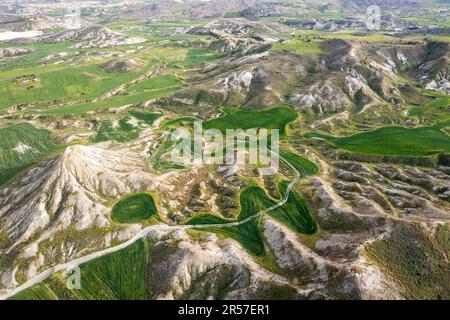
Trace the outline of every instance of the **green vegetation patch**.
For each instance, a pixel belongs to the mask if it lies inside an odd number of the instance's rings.
[[[152,125],[154,122],[155,121],[161,117],[162,115],[161,113],[149,112],[142,112],[134,110],[129,110],[129,114],[133,117],[144,122],[149,125]]]
[[[307,133],[304,137],[311,138],[317,138],[325,140],[338,147],[352,152],[379,155],[408,156],[427,156],[443,152],[450,152],[450,137],[446,133],[442,131],[442,125],[439,126],[421,127],[411,129],[402,127],[383,127],[373,131],[356,134],[348,137],[336,137],[318,133]]]
[[[124,106],[132,104],[134,105],[169,95],[178,89],[175,87],[170,87],[168,88],[163,88],[134,93],[132,94],[120,96],[116,96],[110,99],[104,100],[100,102],[91,102],[83,103],[48,109],[40,110],[41,113],[53,115],[80,114],[96,110],[102,110],[111,108]]]
[[[225,115],[219,118],[206,121],[203,125],[205,129],[218,129],[225,133],[227,129],[241,129],[245,130],[255,128],[278,129],[280,130],[280,135],[283,136],[286,134],[286,126],[297,119],[298,115],[292,108],[284,106],[263,110],[245,110],[234,108],[228,108],[224,109]]]
[[[58,300],[58,298],[50,288],[45,284],[38,284],[26,290],[25,290],[10,298],[10,300]]]
[[[307,234],[314,234],[317,230],[317,225],[312,215],[306,199],[297,192],[293,190],[286,204],[269,212],[268,215],[285,224],[296,232]],[[220,224],[225,224],[244,220],[276,204],[274,200],[268,197],[266,193],[261,188],[253,186],[246,189],[240,195],[241,212],[236,220],[230,220],[212,215],[203,215],[195,217],[185,224],[191,225]],[[213,232],[232,238],[240,242],[243,247],[251,253],[257,256],[261,256],[265,254],[264,245],[264,241],[261,233],[260,226],[262,216],[258,216],[253,219],[240,225],[220,228],[216,227],[209,227],[198,230]],[[285,197],[289,181],[281,182],[279,187],[282,195]]]
[[[126,117],[116,121],[106,120],[102,121],[98,130],[96,134],[93,138],[93,142],[97,143],[105,141],[115,141],[123,143],[128,142],[134,140],[138,138],[141,131],[138,125],[132,124],[132,118]]]
[[[129,110],[129,115],[117,121],[107,120],[102,121],[98,129],[96,135],[91,139],[95,143],[106,141],[115,141],[123,143],[135,140],[138,138],[143,128],[151,125],[163,115],[160,113],[148,112],[144,112],[133,110]]]
[[[311,235],[317,232],[317,224],[312,215],[307,199],[297,191],[293,190],[287,202],[284,206],[271,211],[267,214],[290,227],[293,231],[304,234]],[[280,192],[284,198],[290,181],[282,181],[279,186]]]
[[[27,123],[23,123],[4,128],[0,128],[0,185],[4,184],[22,170],[42,160],[46,157],[62,149],[64,147],[55,145],[51,140],[51,132],[47,130],[39,129]]]
[[[305,41],[294,39],[295,40],[286,41],[282,43],[278,43],[273,45],[271,50],[278,51],[287,51],[292,52],[298,55],[315,54],[320,54],[323,52],[318,42],[312,41]]]
[[[294,153],[284,149],[280,149],[279,153],[281,157],[289,162],[300,174],[302,178],[309,176],[313,176],[317,174],[319,171],[319,169],[317,165],[311,161]]]
[[[76,296],[82,300],[143,300],[147,298],[147,243],[143,240],[139,240],[134,244],[127,248],[100,258],[81,266],[81,289],[75,292]]]
[[[122,84],[132,80],[142,73],[131,73],[116,75],[112,75],[102,70],[96,66],[80,66],[54,70],[41,70],[40,73],[36,73],[32,86],[17,86],[13,80],[23,76],[19,71],[15,72],[16,76],[11,79],[6,78],[0,81],[0,109],[15,105],[28,103],[51,102],[55,100],[66,101],[72,101],[92,99],[97,98],[116,88]]]
[[[173,68],[186,68],[191,67],[199,63],[206,62],[214,61],[222,57],[223,55],[212,49],[206,48],[189,48],[183,61],[179,61],[173,62],[168,64],[168,67]]]
[[[147,270],[148,250],[146,242],[141,239],[132,245],[120,251],[99,258],[80,266],[81,276],[81,289],[69,289],[66,285],[66,280],[60,274],[56,274],[45,281],[25,290],[11,298],[11,300],[52,300],[56,299],[65,300],[142,300],[147,299]]]
[[[117,223],[126,223],[130,224],[135,223],[140,223],[148,220],[153,217],[158,217],[158,213],[153,199],[151,195],[146,193],[139,193],[126,196],[121,199],[113,206],[111,216],[112,220]]]
[[[139,83],[128,88],[126,92],[131,93],[137,91],[160,90],[164,88],[173,88],[177,89],[181,88],[182,83],[180,79],[170,74],[162,75],[153,77]]]
[[[272,205],[271,200],[266,196],[264,191],[257,187],[249,187],[241,193],[240,199],[241,207],[241,211],[236,221],[225,219],[221,217],[213,215],[203,215],[195,217],[186,223],[187,225],[225,224],[244,220]],[[255,217],[255,218],[241,225],[235,226],[231,226],[220,228],[214,227],[210,228],[200,229],[201,231],[214,232],[234,239],[240,242],[243,247],[251,253],[257,256],[263,256],[265,251],[262,234],[259,227],[261,219],[261,217]]]
[[[172,161],[170,154],[171,150],[175,147],[176,143],[171,137],[171,135],[167,135],[163,142],[156,151],[153,155],[151,161],[153,169],[158,172],[161,172],[172,169],[183,169],[185,168],[183,164]]]
[[[424,119],[428,119],[436,121],[442,121],[450,119],[450,96],[429,90],[425,90],[424,94],[431,97],[436,98],[432,102],[424,106],[417,106],[411,107],[408,113],[409,116],[418,117]]]
[[[162,124],[162,128],[174,127],[183,126],[188,126],[192,127],[194,122],[197,121],[201,121],[201,119],[195,117],[189,116],[183,116],[185,117],[181,117],[173,119],[168,120]]]

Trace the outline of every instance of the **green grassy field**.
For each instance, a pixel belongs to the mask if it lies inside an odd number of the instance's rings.
[[[148,125],[152,125],[155,121],[161,117],[162,115],[161,113],[149,112],[142,112],[134,110],[129,110],[129,112],[127,113],[131,114],[129,115],[139,120],[144,122]]]
[[[144,128],[153,124],[153,122],[162,116],[162,113],[142,112],[134,110],[128,110],[129,115],[117,121],[107,120],[102,121],[97,131],[96,135],[92,137],[91,141],[95,143],[106,141],[116,141],[122,143],[129,142],[137,139]]]
[[[307,133],[304,137],[323,139],[342,149],[357,153],[380,155],[403,156],[427,156],[443,152],[450,152],[450,136],[441,130],[443,126],[420,127],[411,129],[402,127],[383,127],[373,131],[356,134],[348,137],[336,137],[318,133]]]
[[[232,238],[240,242],[243,247],[251,253],[257,256],[263,256],[265,251],[263,238],[259,227],[261,219],[260,216],[242,225],[220,228],[215,228],[201,229],[202,231],[213,232]],[[250,187],[243,191],[240,197],[241,211],[236,221],[241,221],[271,205],[272,202],[269,200],[262,189],[255,187]],[[189,220],[186,224],[192,225],[215,224],[223,224],[233,222],[232,220],[225,219],[218,216],[210,215],[201,215]]]
[[[169,95],[177,90],[174,86],[169,88],[164,88],[152,90],[141,92],[131,95],[117,96],[110,99],[95,103],[93,102],[69,105],[61,107],[40,110],[41,113],[51,115],[82,114],[91,111],[96,111],[101,110],[133,104],[137,104]]]
[[[218,59],[223,56],[216,51],[208,48],[189,48],[183,61],[175,61],[168,64],[168,67],[175,68],[188,68],[202,62],[206,62],[213,61]]]
[[[277,51],[287,51],[292,52],[298,55],[315,54],[320,54],[324,51],[320,47],[318,43],[313,41],[304,41],[295,39],[293,40],[287,41],[283,43],[277,43],[272,46],[272,50]]]
[[[153,199],[151,195],[146,193],[138,193],[134,194],[128,195],[119,200],[112,208],[111,217],[112,220],[117,223],[128,223],[126,224],[141,223],[147,221],[153,217],[158,218],[158,213]]]
[[[195,117],[189,116],[184,116],[186,117],[181,117],[173,119],[171,119],[166,121],[162,124],[162,128],[175,127],[181,126],[188,125],[192,127],[192,124],[196,121],[201,121],[201,119]]]
[[[13,76],[18,76],[22,74],[34,74],[38,80],[35,85],[35,87],[30,89],[26,86],[17,86],[12,82],[13,77],[7,78],[3,78],[0,82],[0,104],[1,108],[6,108],[14,105],[30,103],[49,103],[55,100],[73,101],[77,101],[93,99],[99,97],[116,88],[122,84],[131,81],[143,73],[143,71],[134,73],[112,74],[108,73],[97,66],[76,66],[63,68],[56,70],[43,71],[36,73],[28,69],[23,72],[16,72]]]
[[[51,140],[51,131],[36,128],[30,124],[23,123],[0,129],[0,185],[2,185],[21,171],[51,155],[52,154],[62,150],[65,147],[56,145]]]
[[[139,240],[134,244],[124,249],[89,262],[80,266],[81,272],[81,289],[68,289],[66,285],[65,281],[61,275],[54,275],[49,279],[30,288],[12,297],[11,300],[53,300],[57,299],[66,300],[144,300],[148,298],[147,293],[147,243],[143,240]]]
[[[286,225],[296,232],[310,235],[317,231],[317,225],[312,215],[307,202],[305,198],[295,190],[293,190],[286,204],[281,207],[271,211],[267,214]],[[214,232],[234,239],[240,242],[243,247],[255,256],[261,256],[265,254],[264,243],[260,226],[262,217],[260,216],[242,225],[219,228],[215,228],[199,229],[203,231]],[[249,187],[242,192],[240,196],[241,211],[236,221],[241,221],[259,212],[276,204],[274,200],[268,197],[264,190],[258,187]],[[193,218],[186,223],[190,225],[219,224],[229,223],[234,221],[211,215],[202,215]],[[289,182],[286,181],[279,184],[280,193],[284,196]]]
[[[210,120],[203,123],[203,127],[206,129],[218,129],[225,133],[227,129],[241,129],[245,130],[255,128],[279,129],[281,137],[286,134],[286,126],[297,119],[298,115],[292,108],[284,106],[263,110],[245,110],[234,108],[228,108],[224,109],[225,115],[219,118]]]
[[[110,120],[106,120],[102,121],[98,130],[96,134],[92,139],[93,143],[97,143],[105,141],[115,141],[123,143],[135,140],[139,137],[139,133],[141,132],[140,128],[127,122],[132,118],[126,117],[121,119],[116,123]]]
[[[104,70],[100,66],[106,58],[96,57],[92,49],[87,49],[80,53],[70,48],[73,43],[47,44],[34,44],[27,46],[35,51],[18,58],[7,64],[0,67],[0,110],[16,105],[33,104],[33,108],[25,113],[42,113],[52,115],[78,114],[132,104],[137,104],[169,95],[182,87],[183,81],[175,75],[177,69],[188,68],[200,62],[211,61],[219,58],[220,54],[213,50],[204,48],[188,48],[177,46],[170,47],[164,46],[163,39],[158,39],[162,42],[150,50],[136,55],[129,55],[149,62],[143,70],[135,72],[123,73],[110,73]],[[100,102],[91,102],[101,97],[125,83],[130,82],[153,68],[159,62],[164,62],[169,73],[159,75],[129,87],[122,96],[116,96]],[[43,64],[43,59],[47,56],[62,52],[71,54],[88,56],[92,53],[92,59],[87,62],[83,58],[79,61],[70,63],[66,62]],[[18,82],[14,79],[23,76],[31,77],[33,81],[29,83]],[[114,49],[106,48],[103,51],[109,51]],[[126,47],[119,49],[125,52]]]
[[[163,88],[167,89],[168,88],[173,88],[177,89],[181,88],[182,84],[180,79],[170,74],[162,75],[153,77],[146,80],[130,87],[126,91],[127,93],[132,94],[139,92],[153,90],[160,90]]]
[[[308,203],[305,197],[297,191],[293,190],[286,204],[280,208],[278,208],[268,213],[272,217],[290,227],[293,231],[304,234],[311,235],[317,231],[317,225],[312,215],[312,213]],[[288,186],[290,182],[288,181],[284,181],[279,184],[279,189],[282,196],[284,197]]]
[[[32,52],[18,57],[5,64],[0,65],[0,78],[2,79],[11,77],[14,75],[26,72],[30,70],[37,72],[48,70],[54,70],[64,67],[61,65],[47,65],[43,66],[39,64],[45,57],[62,52],[69,52],[73,53],[77,50],[69,47],[75,43],[71,42],[63,42],[52,44],[48,44],[36,42],[31,44],[16,44],[15,47],[31,49]],[[5,42],[6,43],[0,43],[0,47],[10,47],[11,45]]]
[[[295,167],[300,174],[302,178],[309,176],[313,176],[317,174],[319,170],[319,169],[316,164],[315,164],[309,160],[294,153],[284,149],[280,149],[280,153],[279,151],[280,156],[286,160]]]
[[[40,283],[10,298],[10,300],[58,300],[58,298],[55,294],[46,284]]]
[[[435,100],[428,104],[424,106],[415,106],[411,108],[408,113],[409,116],[420,117],[418,118],[427,119],[439,122],[450,119],[450,96],[431,91],[425,90],[424,94],[430,97],[435,98]]]

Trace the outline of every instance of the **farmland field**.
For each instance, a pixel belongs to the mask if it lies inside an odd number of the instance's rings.
[[[95,300],[147,300],[147,243],[143,240],[139,240],[134,244],[127,248],[111,254],[104,256],[80,266],[81,272],[81,289],[71,289],[67,288],[61,275],[54,275],[49,279],[26,290],[11,298],[11,300],[54,300],[58,299]]]
[[[284,149],[280,149],[280,156],[286,160],[292,165],[293,165],[303,178],[308,176],[312,176],[317,174],[319,170],[319,169],[316,164],[315,164],[309,160],[294,153],[290,151]]]
[[[300,193],[295,190],[293,190],[286,204],[285,205],[270,212],[269,215],[288,226],[294,231],[300,233],[309,235],[314,234],[317,230],[317,225],[313,217],[311,210],[305,197]],[[280,193],[283,197],[286,195],[286,191],[290,181],[284,181],[279,184]]]
[[[450,152],[450,137],[437,126],[421,127],[411,129],[402,127],[384,127],[368,132],[356,134],[348,137],[336,137],[318,133],[307,133],[304,137],[321,139],[325,140],[338,147],[352,152],[379,155],[408,156],[427,156],[442,152]]]
[[[156,90],[160,90],[163,88],[175,88],[177,89],[181,87],[181,80],[169,74],[167,75],[156,76],[134,85],[127,89],[127,92],[131,94],[136,91]]]
[[[196,64],[203,62],[213,61],[221,57],[222,55],[211,49],[205,48],[198,48],[194,49],[192,48],[187,51],[185,59],[182,61],[177,61],[173,62],[168,65],[169,67],[182,68],[188,68],[193,66]]]
[[[93,99],[100,96],[124,83],[132,80],[142,73],[110,74],[96,66],[82,66],[80,67],[69,67],[57,70],[39,73],[35,73],[37,80],[36,86],[33,88],[15,86],[12,82],[12,78],[6,79],[0,81],[0,108],[6,108],[12,105],[41,102],[51,102],[55,100],[65,100],[72,101]],[[27,70],[25,74],[30,74],[32,70]]]
[[[233,238],[241,243],[243,247],[256,256],[260,256],[264,254],[264,243],[261,232],[259,227],[261,218],[258,217],[242,225],[220,228],[214,228],[202,229],[202,230],[216,233]],[[262,189],[255,187],[250,187],[243,191],[240,197],[241,211],[236,221],[241,221],[266,208],[272,205],[272,203],[267,197]],[[196,216],[185,224],[193,225],[214,224],[223,224],[233,222],[232,220],[225,219],[218,216],[210,215]]]
[[[10,300],[58,300],[58,298],[50,288],[46,285],[42,283],[34,286],[12,297]]]
[[[312,234],[316,232],[317,226],[305,198],[296,191],[292,191],[287,203],[283,206],[268,213],[267,214],[290,227],[293,231],[306,234]],[[264,241],[260,232],[261,215],[246,223],[238,226],[233,226],[221,228],[215,228],[199,229],[201,230],[213,232],[230,237],[238,241],[251,253],[257,256],[264,255]],[[276,202],[267,196],[267,194],[260,187],[249,187],[242,192],[240,196],[241,211],[236,221],[241,221],[259,212],[276,204]],[[201,215],[193,218],[186,223],[190,225],[217,224],[223,224],[232,222],[234,221],[211,215]],[[281,183],[279,187],[281,194],[285,195],[289,182],[286,181]]]
[[[245,130],[255,128],[279,129],[281,137],[286,134],[286,126],[297,119],[298,115],[294,110],[289,107],[282,107],[277,107],[265,110],[245,110],[233,108],[228,108],[224,109],[225,115],[217,119],[206,121],[203,125],[205,129],[218,129],[225,133],[227,129],[241,129]]]
[[[31,124],[23,123],[0,129],[0,185],[5,183],[22,170],[42,160],[48,156],[63,149],[65,147],[56,145],[51,140],[51,131],[34,128]]]
[[[129,115],[139,120],[144,122],[148,125],[152,125],[154,122],[155,121],[163,115],[161,113],[149,112],[142,112],[134,110],[129,110],[129,112],[127,113],[131,114]]]
[[[434,92],[426,91],[426,95],[430,96],[435,98],[435,100],[428,104],[420,107],[416,106],[412,107],[409,111],[409,115],[414,116],[425,119],[431,119],[438,122],[450,119],[450,112],[449,114],[450,106],[450,96]]]
[[[317,42],[311,41],[291,40],[284,43],[278,44],[273,45],[272,50],[277,51],[287,51],[292,52],[299,55],[314,54],[320,54],[322,53],[322,49],[320,47]]]
[[[139,193],[126,196],[121,199],[114,205],[112,209],[111,218],[114,222],[119,223],[126,223],[130,224],[135,223],[140,223],[148,220],[153,217],[158,217],[158,213],[153,199],[151,195],[146,193]]]
[[[127,95],[114,97],[110,99],[99,102],[92,102],[77,104],[70,105],[54,108],[49,108],[44,110],[40,110],[41,113],[51,115],[80,114],[85,113],[91,111],[107,109],[111,108],[124,106],[126,105],[137,104],[151,100],[168,95],[176,91],[176,87],[168,87],[170,88],[165,88],[146,91],[141,92],[131,95]]]

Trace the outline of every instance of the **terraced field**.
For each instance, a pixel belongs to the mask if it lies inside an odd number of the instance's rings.
[[[342,149],[357,153],[380,155],[403,156],[427,156],[443,152],[450,152],[450,137],[446,133],[442,131],[442,125],[427,127],[420,127],[411,129],[402,127],[384,127],[368,132],[361,133],[347,137],[336,137],[319,133],[306,133],[305,137],[325,140]]]
[[[51,132],[47,130],[39,129],[27,123],[23,123],[4,128],[0,128],[0,185],[5,183],[19,172],[40,161],[54,153],[63,150],[64,146],[59,146],[54,144],[51,139]]]
[[[146,193],[139,193],[126,196],[121,199],[113,206],[111,214],[111,218],[114,222],[119,223],[124,223],[128,224],[139,223],[145,222],[154,217],[154,218],[158,219],[158,213],[153,199],[151,195]]]

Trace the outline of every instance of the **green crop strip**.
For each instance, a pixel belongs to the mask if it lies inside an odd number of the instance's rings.
[[[227,129],[242,129],[244,130],[256,128],[277,129],[280,131],[280,136],[285,136],[286,132],[286,126],[297,119],[298,115],[292,108],[284,106],[263,110],[245,110],[234,108],[228,108],[224,109],[225,115],[219,118],[207,121],[202,124],[205,129],[218,129],[225,133]]]
[[[54,144],[51,139],[51,131],[36,128],[30,124],[24,123],[2,128],[0,128],[0,185],[2,185],[21,171],[53,154],[64,149],[64,146],[59,146]]]
[[[353,152],[358,153],[380,155],[407,156],[427,156],[443,152],[450,152],[450,136],[441,130],[444,126],[448,126],[448,123],[429,127],[420,127],[411,129],[402,127],[383,127],[373,131],[356,134],[348,137],[336,137],[318,133],[307,133],[304,137],[321,139],[327,141],[339,148]]]
[[[55,299],[67,300],[143,300],[147,298],[147,259],[148,251],[147,244],[144,240],[140,240],[130,246],[117,252],[96,259],[80,266],[81,272],[81,285],[80,289],[68,289],[65,283],[66,281],[60,274],[56,274],[47,280],[32,287],[12,297],[11,300],[57,300]]]

